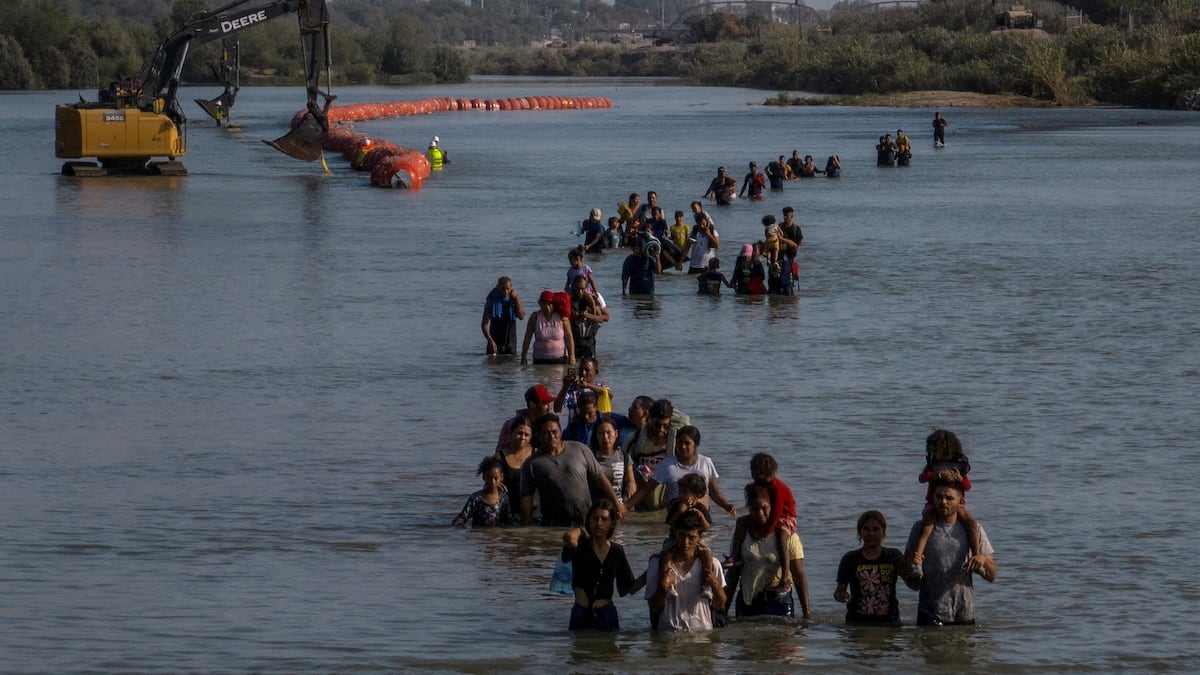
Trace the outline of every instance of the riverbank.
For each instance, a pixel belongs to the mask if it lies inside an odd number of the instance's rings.
[[[765,105],[816,105],[927,108],[984,108],[988,109],[1011,108],[1042,108],[1058,106],[1055,102],[1037,99],[1028,96],[983,94],[971,92],[939,90],[926,90],[880,94],[871,94],[855,96],[792,97],[782,94],[767,100]]]

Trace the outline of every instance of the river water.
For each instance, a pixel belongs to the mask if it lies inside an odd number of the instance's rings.
[[[331,155],[332,175],[280,155],[258,141],[280,135],[304,97],[298,89],[245,88],[234,111],[241,131],[217,130],[195,108],[185,178],[63,178],[53,155],[53,104],[75,100],[75,92],[2,94],[4,216],[0,230],[0,491],[0,668],[6,671],[468,671],[670,672],[716,670],[1043,670],[1182,669],[1199,654],[1193,517],[1200,417],[1200,199],[1197,195],[1200,115],[1143,110],[942,110],[950,123],[946,149],[931,148],[928,109],[760,107],[770,92],[602,81],[486,80],[449,88],[342,88],[341,101],[550,94],[612,97],[612,110],[449,113],[360,123],[359,130],[419,149],[436,133],[453,162],[418,193],[375,189]],[[618,599],[624,630],[616,636],[568,635],[569,600],[547,593],[557,530],[468,531],[445,526],[479,484],[472,472],[529,385],[558,379],[559,370],[486,359],[478,326],[483,296],[502,274],[527,298],[563,284],[573,225],[596,205],[608,216],[631,191],[657,190],[668,213],[699,197],[718,164],[734,172],[790,151],[843,158],[845,177],[791,183],[762,202],[713,208],[728,270],[739,244],[761,237],[760,216],[792,204],[806,233],[798,298],[696,297],[692,278],[668,273],[653,300],[621,300],[618,253],[591,261],[614,317],[599,333],[602,375],[622,410],[635,394],[670,398],[694,419],[732,497],[748,479],[749,455],[770,450],[797,496],[816,621],[810,624],[749,622],[697,636],[652,636],[641,598]],[[848,631],[832,595],[838,558],[856,545],[856,514],[877,507],[891,517],[889,544],[899,547],[922,505],[923,438],[937,425],[961,435],[974,467],[969,503],[995,545],[999,580],[978,586],[976,629]],[[903,170],[874,167],[875,138],[900,126],[914,138],[914,165]],[[620,535],[636,567],[659,545],[664,531],[657,515],[636,515]],[[718,513],[710,543],[726,548],[732,522]],[[912,623],[916,594],[901,590],[903,616]]]

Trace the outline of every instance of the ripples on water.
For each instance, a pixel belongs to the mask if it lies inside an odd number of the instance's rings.
[[[24,161],[1,164],[8,219],[0,230],[4,463],[0,470],[7,513],[0,545],[1,659],[10,670],[528,670],[667,672],[731,669],[1050,670],[1172,669],[1196,654],[1191,606],[1200,591],[1186,564],[1199,553],[1188,531],[1196,492],[1186,468],[1195,464],[1200,288],[1196,267],[1198,118],[1180,113],[1112,110],[943,111],[953,126],[944,152],[926,147],[929,110],[755,107],[768,94],[724,89],[486,82],[445,90],[347,89],[346,101],[388,100],[458,92],[484,96],[557,91],[613,97],[613,111],[441,115],[363,123],[363,130],[414,148],[440,134],[453,162],[420,193],[374,191],[336,159],[331,178],[265,149],[303,98],[295,90],[247,89],[239,99],[242,133],[191,126],[188,178],[80,181],[56,177],[48,120],[62,93],[6,95],[0,127]],[[793,204],[806,231],[800,298],[697,298],[692,278],[665,277],[654,300],[619,299],[619,254],[592,261],[615,318],[600,331],[602,379],[613,385],[619,409],[638,393],[670,397],[696,421],[731,497],[748,478],[748,457],[762,448],[776,453],[797,496],[816,623],[807,626],[750,622],[698,637],[650,635],[641,599],[618,600],[625,631],[615,636],[566,634],[569,601],[545,592],[559,533],[537,529],[481,533],[444,527],[478,483],[471,472],[531,382],[554,383],[559,371],[485,360],[478,345],[479,303],[499,274],[510,275],[525,298],[563,282],[571,225],[595,205],[610,215],[629,192],[657,189],[667,210],[686,209],[719,164],[737,169],[793,150],[844,159],[846,177],[795,184],[764,201],[714,210],[730,270],[738,244],[761,237],[760,215]],[[979,591],[980,628],[942,631],[845,629],[832,595],[837,559],[855,545],[853,519],[868,507],[892,516],[891,546],[900,546],[921,505],[922,438],[936,425],[961,433],[976,468],[970,502],[996,544],[1000,581]],[[873,168],[873,138],[900,125],[913,137],[917,158],[907,171]],[[658,516],[637,515],[621,535],[637,566],[660,544]],[[732,523],[720,515],[710,542],[724,549]],[[916,594],[901,591],[904,616],[911,621]]]

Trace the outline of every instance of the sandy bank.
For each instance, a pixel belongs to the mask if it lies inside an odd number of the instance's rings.
[[[940,90],[931,90],[873,95],[860,97],[860,105],[903,107],[944,108],[962,107],[979,108],[1044,107],[1054,107],[1053,102],[1016,95],[996,95]]]
[[[1028,107],[1054,107],[1056,103],[1017,95],[996,95],[944,90],[928,90],[881,94],[872,94],[857,96],[834,96],[822,98],[807,98],[793,99],[787,103],[801,105],[832,105],[923,108],[1005,108]],[[780,104],[783,102],[772,99],[767,104]]]

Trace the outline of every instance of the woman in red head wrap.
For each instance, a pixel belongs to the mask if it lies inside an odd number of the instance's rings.
[[[532,342],[534,364],[571,364],[575,363],[574,342],[569,321],[570,311],[570,298],[568,294],[544,290],[539,297],[539,310],[529,316],[521,353],[521,365],[527,364],[529,350]]]

